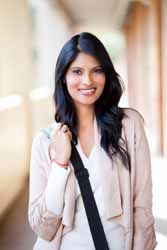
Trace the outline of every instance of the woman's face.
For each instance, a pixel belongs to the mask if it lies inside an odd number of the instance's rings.
[[[99,62],[92,56],[83,52],[80,52],[76,58],[71,64],[66,74],[66,82],[68,91],[74,102],[77,106],[84,105],[93,105],[96,101],[101,95],[103,91],[105,83],[105,75],[103,71]]]

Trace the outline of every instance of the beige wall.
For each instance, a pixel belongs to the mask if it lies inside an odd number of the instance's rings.
[[[57,5],[56,2],[53,5],[53,1],[39,1],[31,0],[32,4],[31,5],[32,11],[33,9],[32,16],[32,20],[33,24],[32,28],[33,36],[33,48],[35,53],[34,62],[34,67],[35,71],[33,77],[33,87],[43,87],[48,86],[53,89],[54,81],[54,71],[56,63],[56,60],[61,48],[70,36],[72,27],[69,18],[61,8],[61,5]]]
[[[22,190],[27,181],[28,176],[31,144],[32,138],[39,129],[46,126],[54,120],[54,109],[51,96],[51,92],[48,96],[41,96],[40,90],[36,92],[35,98],[31,90],[40,87],[49,86],[53,88],[54,82],[52,81],[56,58],[62,46],[70,34],[70,25],[67,17],[61,9],[61,6],[54,6],[51,1],[1,0],[0,5],[0,83],[0,161],[0,219],[12,203]],[[31,2],[41,3],[41,6],[34,6]],[[18,98],[13,98],[12,94],[18,94]]]
[[[4,109],[0,111],[0,171],[1,175],[0,176],[0,219],[3,214],[10,205],[22,190],[25,184],[28,173],[29,146],[29,132],[27,124],[27,105],[24,100],[21,96],[17,96],[14,98],[11,96],[8,101],[13,102],[9,107],[4,107]],[[6,98],[0,100],[0,105],[1,107]]]
[[[61,7],[55,4],[51,3],[53,1],[15,0],[11,1],[7,0],[2,0],[0,3],[0,56],[0,97],[12,94],[14,93],[25,94],[29,93],[32,88],[44,86],[49,86],[53,89],[53,75],[57,56],[62,46],[71,34],[70,29],[72,28],[70,25],[70,20]]]
[[[1,0],[0,5],[0,56],[0,116],[1,123],[0,124],[0,169],[1,173],[0,182],[0,218],[22,189],[26,178],[28,168],[29,148],[29,139],[31,139],[30,120],[30,114],[26,96],[32,88],[32,75],[33,71],[32,67],[31,38],[30,20],[27,2],[26,0],[15,0],[11,1],[7,0]],[[12,97],[6,98],[4,97],[18,93],[16,94],[20,94],[20,103],[15,103],[16,99]],[[2,106],[5,102],[5,107]]]
[[[14,1],[6,0],[1,0],[0,3],[0,56],[0,96],[5,96],[13,93],[14,92],[23,94],[30,90],[32,86],[32,73],[31,50],[31,39],[30,22],[28,8],[26,0],[12,0]]]

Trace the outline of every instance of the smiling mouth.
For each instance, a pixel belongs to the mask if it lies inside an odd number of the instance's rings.
[[[96,88],[91,88],[87,89],[79,89],[79,92],[83,95],[89,96],[94,94],[96,90]]]

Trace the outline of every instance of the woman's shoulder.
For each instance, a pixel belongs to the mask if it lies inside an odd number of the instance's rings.
[[[52,124],[51,122],[47,127],[41,129],[39,133],[43,134],[44,135],[49,139],[50,139],[52,131],[57,124],[57,123],[55,120]]]
[[[123,117],[122,121],[122,125],[124,128],[127,134],[130,135],[133,133],[143,133],[144,131],[144,119],[142,115],[139,111],[135,109],[130,107],[131,108],[123,108],[124,117]]]
[[[142,122],[144,122],[144,119],[141,113],[137,110],[133,108],[129,107],[127,108],[122,108],[124,115],[124,116],[123,120],[126,121]]]
[[[124,117],[122,121],[122,125],[126,134],[126,135],[131,137],[134,133],[134,135],[138,135],[139,138],[141,134],[142,135],[145,134],[145,128],[144,119],[140,112],[138,110],[131,108],[125,108],[124,111]]]
[[[39,145],[39,144],[47,142],[49,139],[50,141],[52,131],[54,127],[55,127],[57,123],[55,122],[48,124],[48,126],[41,128],[38,132],[37,131],[33,137],[32,144],[35,145]]]

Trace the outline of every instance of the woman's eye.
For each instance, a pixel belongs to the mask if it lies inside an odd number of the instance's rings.
[[[79,70],[74,70],[72,71],[75,75],[76,74],[80,75],[81,73],[81,71]]]
[[[96,73],[103,73],[103,70],[100,68],[98,68],[93,71]]]

